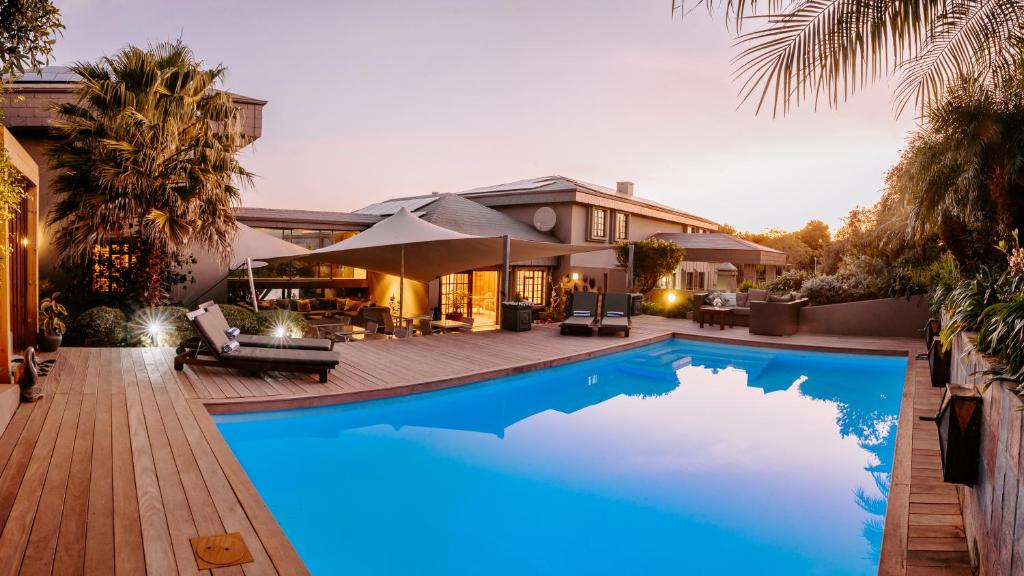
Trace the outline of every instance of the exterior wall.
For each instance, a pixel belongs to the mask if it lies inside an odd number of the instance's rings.
[[[368,271],[367,275],[370,301],[379,306],[388,307],[392,296],[399,300],[400,277]],[[406,279],[404,283],[404,296],[403,313],[406,316],[430,313],[432,306],[429,299],[429,285]]]
[[[38,203],[38,246],[39,274],[41,279],[47,279],[53,282],[58,282],[61,276],[56,267],[57,254],[51,245],[54,229],[46,224],[50,208],[53,202],[53,195],[50,185],[56,173],[50,168],[47,154],[51,141],[45,137],[21,135],[18,139],[39,168]]]
[[[817,306],[804,306],[800,312],[800,332],[860,336],[918,337],[930,314],[927,299],[923,294],[908,298],[893,298]]]
[[[967,540],[973,566],[978,574],[994,576],[1024,574],[1024,444],[1021,440],[1024,435],[1024,403],[1003,384],[995,383],[984,392],[982,424],[981,453],[978,482],[974,487],[958,486]],[[979,354],[974,352],[967,335],[962,334],[953,342],[952,353],[953,362],[951,380],[955,383],[974,384],[983,390],[986,376],[977,372],[988,369],[989,363]]]

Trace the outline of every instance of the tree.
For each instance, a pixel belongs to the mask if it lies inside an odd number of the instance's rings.
[[[814,251],[801,241],[796,233],[787,233],[768,238],[764,241],[764,245],[781,251],[785,253],[787,257],[787,264],[800,269],[807,270],[812,270],[815,255]]]
[[[131,268],[129,295],[147,307],[164,304],[171,284],[181,278],[174,265],[181,260],[186,247],[198,246],[226,256],[236,228],[232,207],[240,201],[239,186],[251,183],[251,175],[237,161],[236,153],[245,143],[238,110],[227,93],[215,89],[225,74],[223,66],[206,69],[180,41],[155,45],[146,50],[131,46],[95,63],[80,63],[71,68],[83,80],[76,89],[77,101],[57,105],[57,142],[50,151],[51,165],[57,172],[53,185],[56,198],[48,217],[54,228],[59,265],[67,269],[84,269],[94,246],[126,241],[132,244],[136,262]]]
[[[786,2],[779,0],[695,0],[710,12],[724,10],[737,35],[738,53],[734,59],[735,76],[741,83],[740,98],[755,102],[758,112],[767,107],[775,114],[786,114],[794,104],[827,102],[832,107],[869,83],[895,74],[899,79],[895,94],[898,111],[913,101],[922,111],[939,99],[966,74],[991,82],[1020,52],[1019,30],[1024,19],[1024,2],[1018,0],[838,0],[831,2],[804,0]],[[761,26],[743,33],[742,25],[753,18]],[[673,13],[684,13],[683,0],[672,0]]]
[[[60,11],[48,0],[0,0],[0,82],[4,82],[13,75],[23,74],[28,70],[37,69],[49,63],[57,36],[64,28],[60,18]]]
[[[685,250],[680,246],[672,242],[656,238],[650,238],[642,240],[629,242],[620,242],[615,245],[615,251],[619,266],[625,269],[628,265],[629,245],[634,246],[633,270],[633,287],[635,291],[646,294],[655,288],[660,279],[676,270],[685,257]]]
[[[795,236],[818,256],[831,240],[831,235],[828,225],[820,220],[811,220],[800,230],[795,232]]]
[[[947,98],[931,108],[928,123],[917,130],[896,166],[889,172],[886,178],[888,201],[897,214],[903,207],[901,227],[907,239],[912,240],[937,235],[961,265],[971,269],[979,261],[978,247],[990,247],[1016,230],[1024,227],[1024,143],[1020,136],[1024,131],[1024,68],[1017,68],[1016,72],[1002,77],[993,85],[969,79],[950,92]],[[988,255],[994,257],[996,253],[989,248]]]

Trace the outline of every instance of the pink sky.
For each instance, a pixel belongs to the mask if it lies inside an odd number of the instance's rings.
[[[246,205],[346,211],[389,197],[462,189],[557,173],[613,187],[616,180],[633,180],[639,195],[745,229],[796,228],[814,217],[836,226],[851,207],[873,203],[880,194],[884,172],[897,158],[914,119],[892,115],[887,84],[878,85],[835,111],[805,109],[788,118],[755,117],[751,106],[737,107],[736,86],[730,79],[731,37],[723,22],[695,12],[683,22],[669,18],[670,0],[619,1],[597,0],[452,0],[436,2],[350,1],[345,2],[60,0],[67,30],[56,51],[57,64],[94,59],[124,46],[180,37],[207,63],[229,66],[228,89],[266,100],[263,137],[245,155],[244,164],[259,175],[256,188],[246,194]]]

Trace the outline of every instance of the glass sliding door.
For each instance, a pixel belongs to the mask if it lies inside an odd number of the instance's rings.
[[[499,293],[499,273],[495,271],[473,271],[472,276],[471,305],[471,316],[476,318],[475,325],[482,325],[495,324],[497,320],[496,312]]]

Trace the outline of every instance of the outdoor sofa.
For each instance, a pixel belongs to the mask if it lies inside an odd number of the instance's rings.
[[[185,365],[194,365],[229,368],[260,372],[271,371],[309,373],[318,374],[320,383],[327,383],[329,372],[339,364],[338,354],[332,351],[314,350],[306,350],[291,348],[264,348],[240,345],[228,352],[224,351],[229,339],[217,318],[203,309],[190,312],[186,315],[200,336],[201,346],[187,346],[174,358],[174,370],[179,371],[183,370]]]
[[[712,318],[704,318],[700,306],[711,305],[714,296],[722,297],[726,301],[725,306],[733,307],[732,316],[733,324],[739,326],[748,326],[751,334],[770,335],[791,335],[799,329],[799,310],[810,302],[795,292],[781,296],[768,294],[766,289],[751,289],[747,292],[714,292],[696,293],[693,300],[698,304],[693,311],[693,319],[697,322],[711,322]]]

